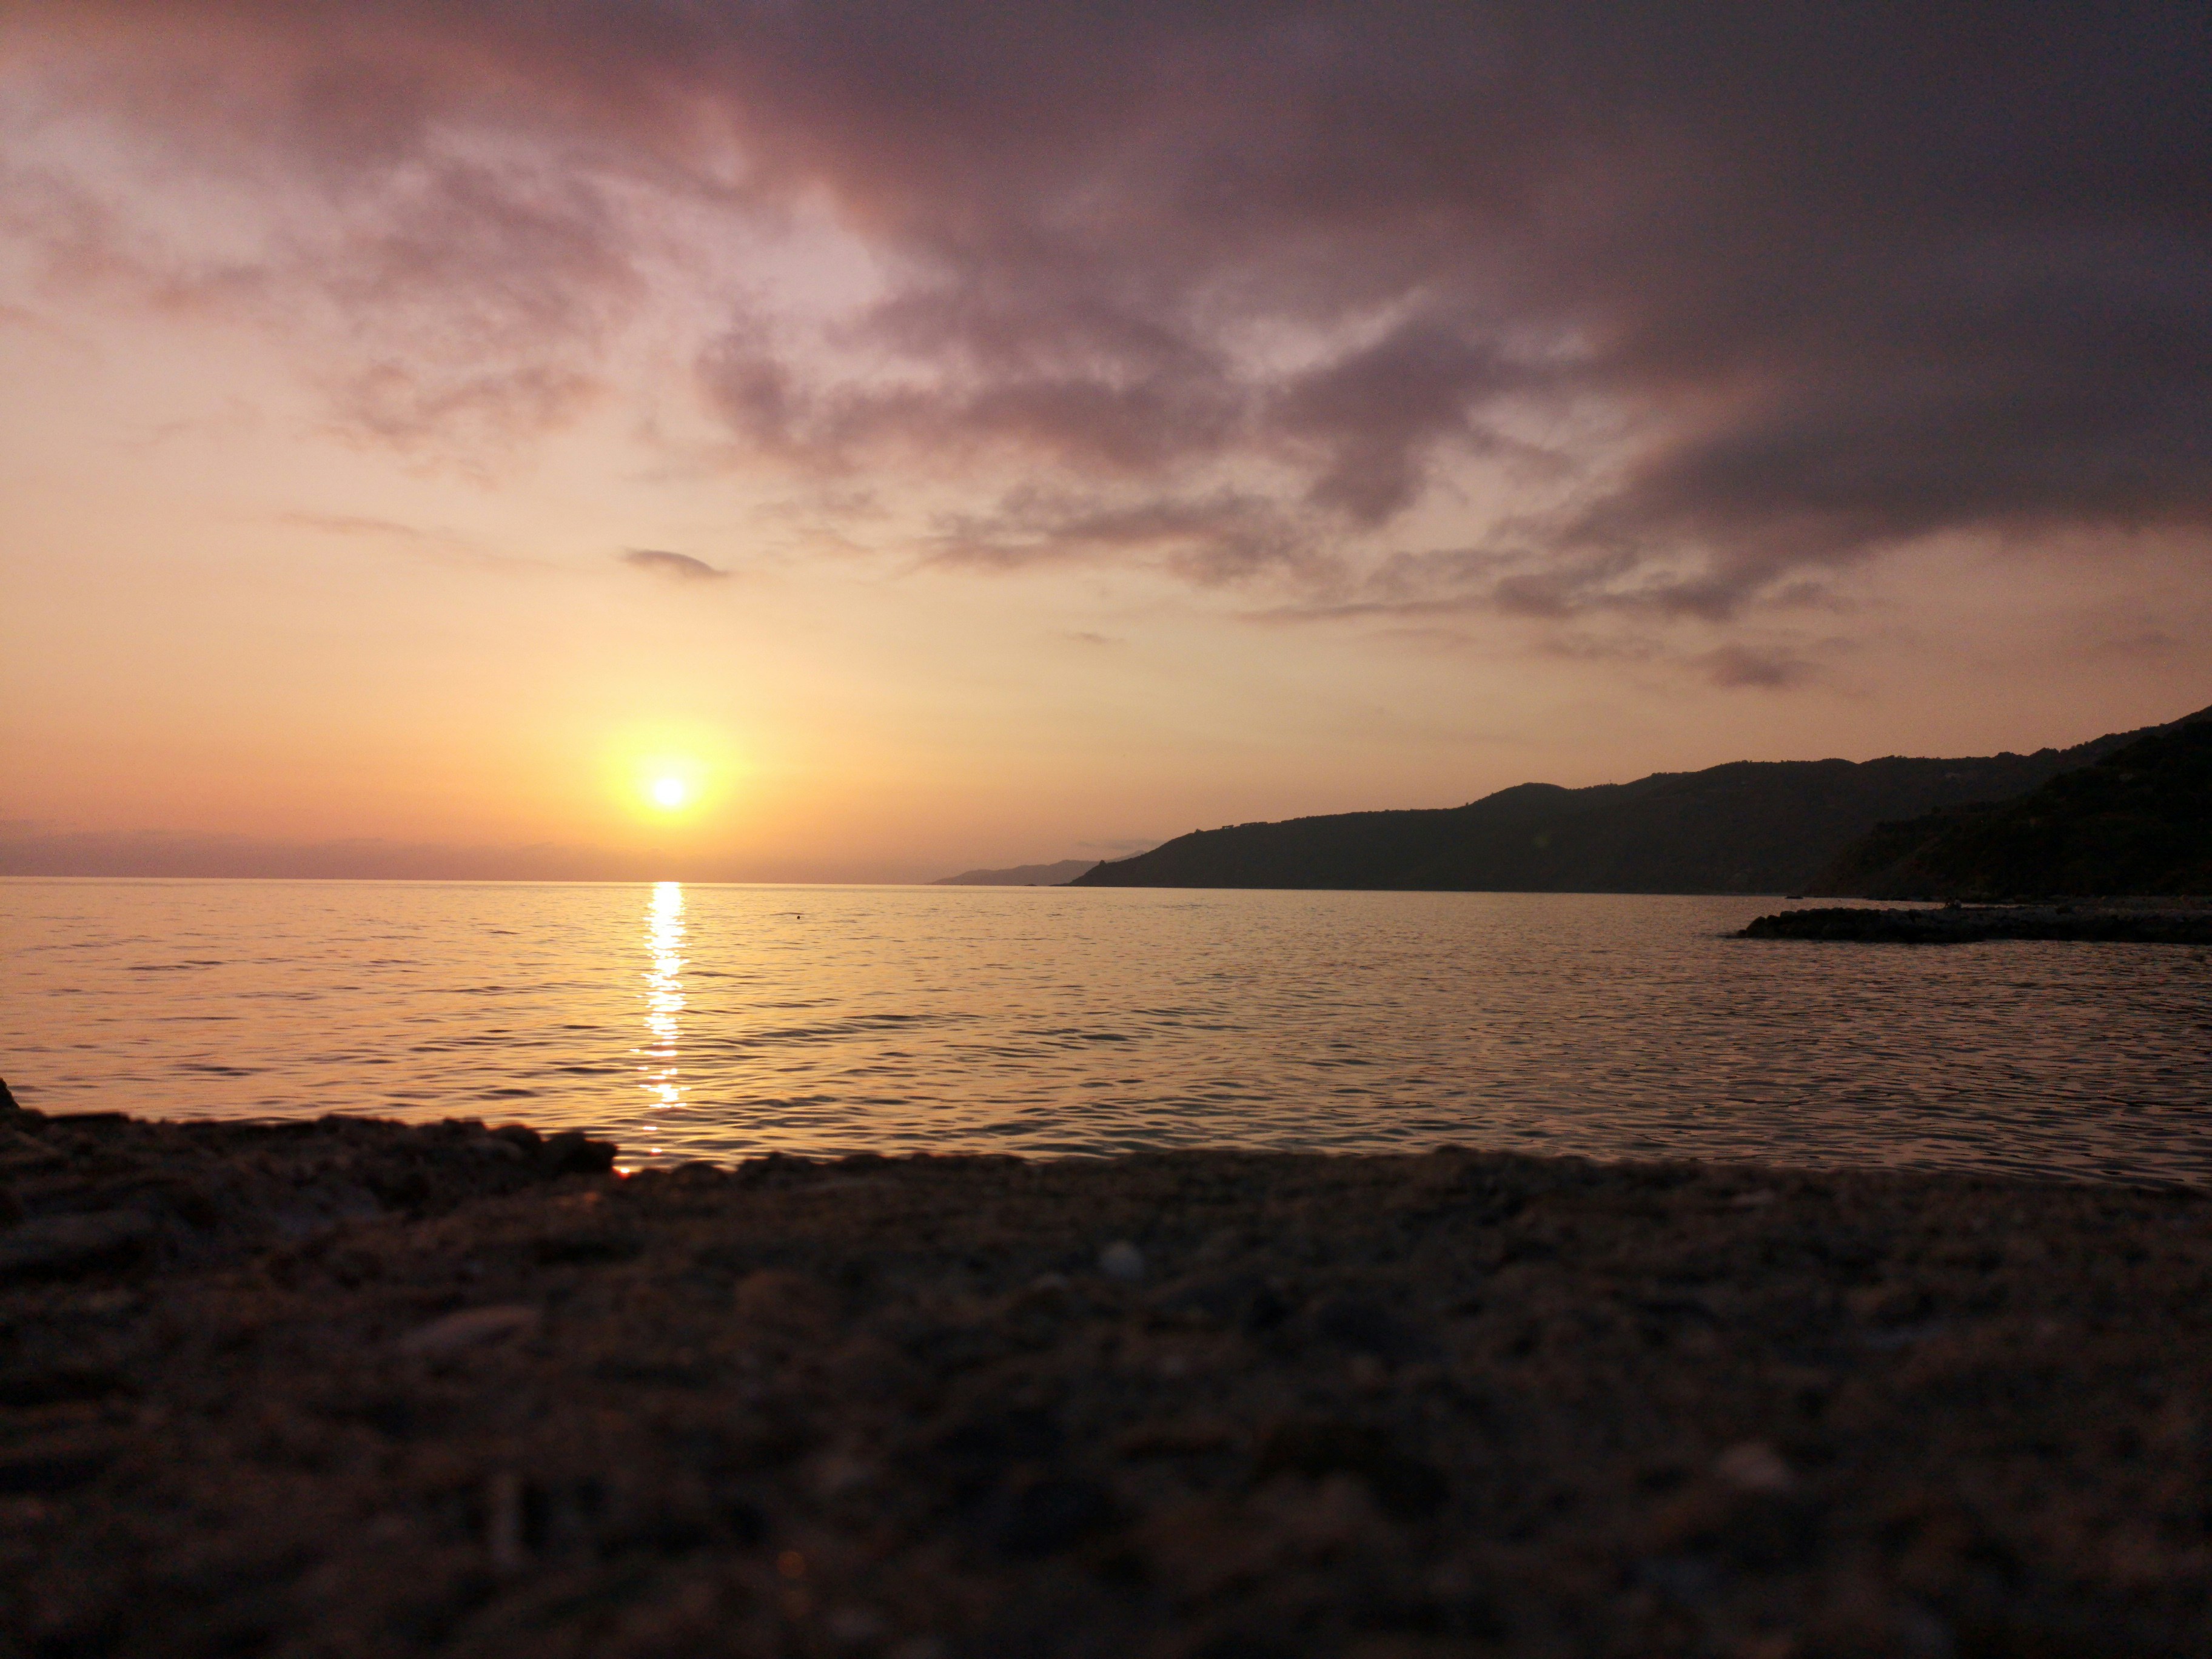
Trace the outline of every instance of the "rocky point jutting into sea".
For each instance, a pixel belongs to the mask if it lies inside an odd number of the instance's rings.
[[[1755,918],[1741,931],[1741,938],[1772,939],[1790,939],[1905,944],[1959,944],[2001,939],[2212,945],[2212,902],[2166,898],[2127,905],[2107,902],[1922,906],[1881,908],[1821,906],[1789,910]]]
[[[1529,1158],[1463,1150],[1369,1158],[1201,1152],[1041,1164],[1000,1157],[776,1158],[612,1175],[605,1144],[468,1122],[170,1123],[11,1110],[0,1133],[0,1654],[155,1656],[996,1656],[2194,1655],[2211,1647],[2212,1211],[2202,1192],[1882,1172]]]

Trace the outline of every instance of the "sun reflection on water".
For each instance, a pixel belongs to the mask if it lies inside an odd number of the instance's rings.
[[[680,1018],[685,1006],[682,979],[686,939],[684,894],[680,882],[656,883],[646,912],[646,944],[650,960],[644,973],[646,1042],[635,1051],[641,1059],[641,1084],[655,1109],[680,1105],[684,1089],[679,1079],[678,1048]]]

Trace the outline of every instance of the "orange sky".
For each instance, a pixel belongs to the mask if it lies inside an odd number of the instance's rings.
[[[380,842],[469,852],[468,870],[771,880],[923,879],[969,866],[1114,854],[1203,825],[1360,807],[1453,805],[1530,778],[1577,786],[1735,759],[2029,750],[2172,718],[2212,700],[2204,471],[2158,472],[2173,442],[2124,407],[2093,462],[2138,494],[2047,489],[2091,442],[2064,424],[2052,330],[1995,344],[1930,335],[1915,365],[2015,353],[1984,430],[1945,412],[1955,465],[1851,435],[1910,425],[1929,377],[1877,370],[1808,322],[1742,337],[1765,298],[1709,318],[1686,368],[1651,343],[1693,327],[1646,297],[1685,261],[1607,191],[1641,161],[1522,159],[1516,180],[1566,204],[1534,230],[1455,198],[1416,200],[1393,159],[1202,65],[1224,43],[1153,18],[1152,57],[1091,72],[1139,88],[1042,118],[1005,76],[896,89],[860,46],[738,34],[706,47],[594,43],[588,7],[510,53],[471,8],[368,7],[318,33],[276,8],[86,6],[30,6],[0,36],[0,842],[69,836]],[[1273,204],[1224,228],[1188,192],[1229,144]],[[1749,270],[1789,241],[1747,180],[1730,257]],[[1856,466],[1850,505],[1784,439],[1845,405],[1820,453]],[[1325,166],[1364,179],[1388,209],[1337,209],[1299,179]],[[1701,107],[1684,129],[1726,179],[1737,130]],[[1599,271],[1599,246],[1628,274],[1554,304],[1543,270]],[[684,811],[653,809],[644,786],[672,768],[696,785]],[[1182,74],[1214,88],[1219,106],[1187,116]]]

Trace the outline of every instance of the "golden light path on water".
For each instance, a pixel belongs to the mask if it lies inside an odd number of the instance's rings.
[[[678,882],[655,884],[645,912],[645,942],[649,959],[643,973],[646,1041],[634,1051],[640,1061],[641,1085],[647,1093],[649,1108],[661,1111],[681,1105],[685,1089],[678,1064],[681,1017],[686,1005],[682,976],[685,965],[686,930],[683,889]]]
[[[1772,900],[1755,897],[994,888],[0,880],[0,1072],[33,1109],[258,1120],[350,1109],[430,1122],[464,1114],[614,1140],[625,1164],[916,1151],[1091,1156],[1182,1145],[1415,1153],[1444,1142],[1599,1158],[1717,1158],[1812,1165],[1906,1164],[2030,1176],[2212,1184],[2203,1054],[2212,969],[2188,948],[2017,942],[1941,949],[1824,948],[1731,937]]]

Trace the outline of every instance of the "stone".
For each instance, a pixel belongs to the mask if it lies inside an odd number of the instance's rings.
[[[155,1231],[151,1218],[137,1210],[111,1210],[82,1213],[41,1217],[23,1221],[0,1236],[0,1275],[69,1273],[106,1265],[134,1255]]]
[[[524,1484],[514,1470],[500,1470],[490,1477],[486,1488],[486,1553],[493,1571],[504,1577],[520,1571],[529,1565],[529,1553],[525,1542]]]
[[[536,1152],[541,1167],[552,1174],[586,1174],[605,1173],[613,1166],[617,1148],[611,1143],[593,1140],[577,1131],[564,1131],[546,1138]]]
[[[1334,1474],[1350,1475],[1363,1483],[1383,1511],[1399,1520],[1421,1519],[1439,1510],[1449,1496],[1449,1484],[1442,1473],[1424,1461],[1404,1453],[1385,1431],[1371,1425],[1331,1419],[1288,1421],[1274,1427],[1263,1440],[1254,1462],[1254,1478],[1260,1482],[1285,1472],[1318,1481]]]
[[[1097,1481],[1080,1476],[1047,1474],[1006,1492],[994,1507],[989,1528],[992,1541],[1001,1553],[1016,1559],[1037,1559],[1061,1553],[1114,1525],[1118,1512],[1109,1492]]]
[[[40,1496],[74,1490],[98,1478],[116,1457],[115,1447],[102,1440],[79,1438],[15,1448],[0,1455],[0,1497]]]
[[[1145,1275],[1146,1266],[1144,1255],[1139,1247],[1127,1240],[1115,1240],[1103,1248],[1098,1255],[1098,1270],[1105,1276],[1121,1282],[1133,1284],[1141,1281]]]
[[[460,1310],[418,1328],[399,1339],[397,1346],[400,1352],[412,1358],[441,1358],[537,1328],[541,1317],[537,1309],[515,1304]]]
[[[0,1171],[15,1172],[63,1161],[63,1154],[37,1137],[11,1129],[0,1128]]]
[[[1758,1494],[1781,1494],[1793,1490],[1796,1483],[1793,1472],[1774,1448],[1762,1442],[1743,1442],[1728,1449],[1716,1460],[1712,1471],[1724,1484],[1740,1492]]]
[[[1314,1317],[1315,1330],[1322,1339],[1355,1354],[1395,1363],[1432,1356],[1435,1346],[1383,1308],[1363,1299],[1347,1297],[1334,1299],[1319,1309]]]

